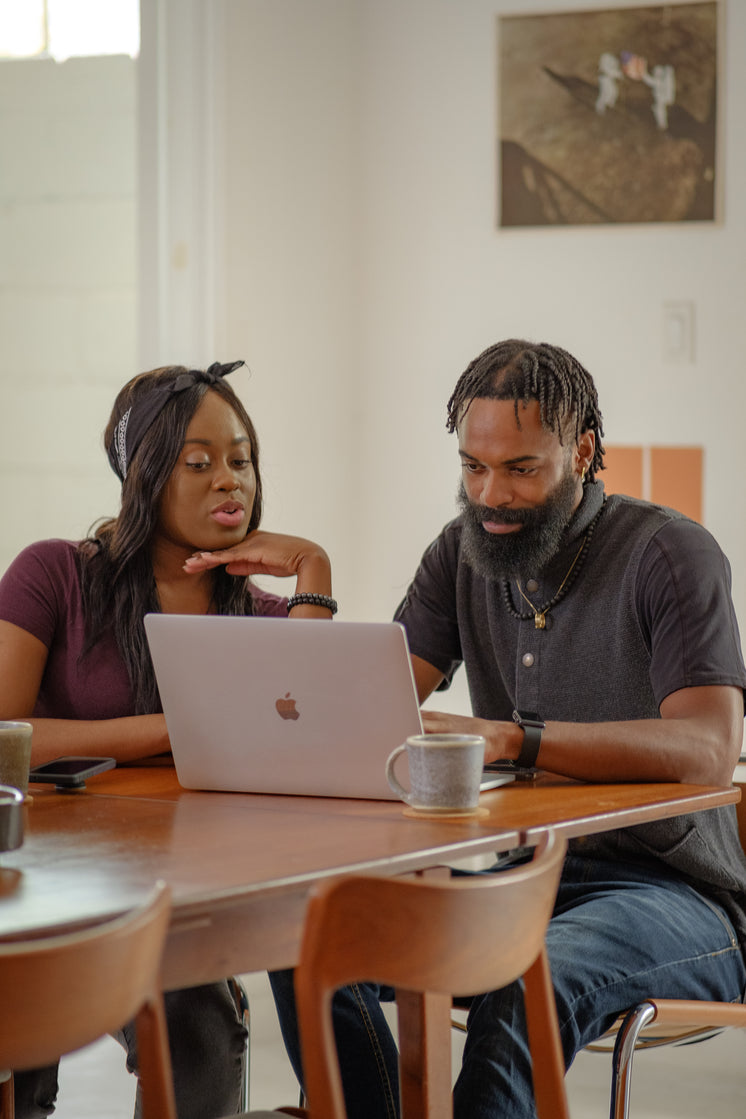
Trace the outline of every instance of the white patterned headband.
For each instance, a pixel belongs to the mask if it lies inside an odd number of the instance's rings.
[[[115,428],[112,440],[107,450],[110,465],[122,482],[125,478],[129,465],[144,435],[169,401],[175,396],[199,383],[213,384],[243,365],[244,361],[222,364],[215,361],[207,370],[192,370],[183,372],[171,381],[160,384],[138,398],[122,416]]]

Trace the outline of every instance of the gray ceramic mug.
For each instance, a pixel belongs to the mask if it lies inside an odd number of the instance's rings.
[[[411,808],[421,812],[466,815],[476,813],[484,762],[485,739],[478,735],[448,734],[424,734],[409,737],[404,744],[396,748],[386,762],[386,776],[391,789]],[[395,768],[398,758],[405,753],[407,757],[410,789],[406,790],[396,777]]]

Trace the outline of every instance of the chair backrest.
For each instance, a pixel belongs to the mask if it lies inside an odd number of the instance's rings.
[[[0,990],[3,996],[0,1017],[0,1069],[32,1068],[52,1064],[62,1055],[91,1042],[136,1018],[143,1111],[143,1119],[176,1119],[163,1003],[159,982],[160,961],[170,914],[170,889],[159,883],[146,903],[120,917],[74,932],[0,944]]]
[[[307,915],[300,963],[296,973],[296,991],[307,1095],[312,1119],[344,1119],[345,1113],[331,1019],[331,997],[335,989],[354,982],[375,981],[401,990],[466,996],[496,989],[524,976],[537,1108],[540,1119],[562,1119],[568,1115],[554,997],[544,951],[544,937],[554,904],[565,848],[564,842],[548,832],[537,848],[531,862],[514,869],[485,876],[429,878],[353,876],[333,881],[313,891]],[[449,1031],[449,999],[445,1002],[443,1029]]]

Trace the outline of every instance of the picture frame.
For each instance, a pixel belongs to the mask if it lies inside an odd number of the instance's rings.
[[[719,220],[717,158],[719,37],[722,33],[722,0],[685,2],[498,17],[498,226],[504,229],[518,227]]]

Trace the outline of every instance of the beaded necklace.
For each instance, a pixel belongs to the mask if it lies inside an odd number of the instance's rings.
[[[516,610],[512,602],[510,584],[508,580],[503,580],[502,587],[503,596],[507,609],[511,615],[523,621],[534,618],[535,629],[546,629],[546,614],[563,599],[570,589],[578,575],[585,560],[593,533],[604,509],[606,499],[604,495],[603,503],[586,530],[583,540],[566,574],[554,596],[546,603],[542,607],[538,608],[533,604],[524,592],[521,585],[520,578],[516,577],[516,583],[519,593],[531,608],[531,612],[523,612]]]

